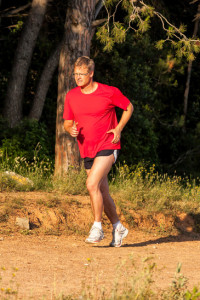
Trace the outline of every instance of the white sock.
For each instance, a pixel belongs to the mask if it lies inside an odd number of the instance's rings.
[[[121,224],[120,221],[117,221],[117,222],[113,224],[113,229],[116,229],[119,224]]]
[[[102,225],[101,222],[97,222],[95,220],[93,225],[98,228],[101,229],[102,229]]]

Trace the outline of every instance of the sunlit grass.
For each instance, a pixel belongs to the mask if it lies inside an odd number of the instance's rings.
[[[7,159],[2,162],[0,169],[0,191],[8,190],[27,191],[43,189],[43,190],[47,189],[52,188],[53,167],[53,163],[47,159],[42,161],[35,155],[32,162],[27,161],[24,157],[17,157],[14,159],[14,163],[12,163]]]
[[[200,213],[200,187],[198,177],[197,181],[182,177],[175,174],[172,177],[167,174],[159,174],[156,170],[155,164],[147,168],[144,164],[138,164],[138,166],[129,166],[125,163],[115,167],[117,170],[109,175],[110,185],[110,191],[114,198],[118,201],[119,205],[124,202],[128,203],[132,209],[144,209],[148,211],[159,211],[168,210]],[[56,178],[53,173],[53,164],[49,160],[41,161],[35,156],[33,161],[29,163],[22,157],[16,157],[14,165],[11,170],[9,163],[6,169],[6,162],[3,163],[0,170],[0,191],[13,191],[11,190],[24,191],[31,191],[35,190],[52,191],[70,195],[88,195],[85,182],[87,176],[83,167],[78,171],[70,167],[67,174]]]
[[[125,201],[129,201],[133,208],[144,208],[145,210],[152,211],[175,210],[175,211],[180,209],[187,212],[190,211],[200,212],[200,187],[195,180],[192,181],[187,178],[183,178],[177,175],[171,176],[164,174],[159,174],[155,169],[155,165],[152,165],[149,169],[139,165],[132,170],[130,167],[125,164],[118,167],[117,170],[116,175],[111,178],[110,191],[120,200]]]
[[[78,171],[72,167],[70,167],[67,174],[60,177],[54,177],[52,182],[53,188],[56,191],[58,191],[62,193],[74,195],[86,195],[87,193],[86,184],[86,180],[87,176],[85,171],[83,167]]]

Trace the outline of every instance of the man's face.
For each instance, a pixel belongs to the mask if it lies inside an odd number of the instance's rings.
[[[74,69],[75,79],[77,86],[84,87],[86,86],[91,82],[93,75],[94,72],[93,71],[89,72],[88,69],[89,68],[85,65],[83,65],[79,67],[77,65]]]

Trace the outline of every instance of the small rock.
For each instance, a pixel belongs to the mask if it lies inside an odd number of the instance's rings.
[[[23,186],[27,185],[27,184],[32,186],[34,185],[33,181],[26,177],[24,177],[14,172],[6,171],[2,173],[4,175],[10,178],[20,185]]]
[[[17,217],[16,220],[16,225],[23,229],[25,229],[29,230],[30,228],[29,219],[27,218],[23,218]]]
[[[5,239],[2,237],[0,237],[0,241],[3,241]]]

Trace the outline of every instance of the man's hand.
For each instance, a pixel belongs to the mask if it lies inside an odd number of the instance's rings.
[[[106,132],[109,133],[113,133],[114,135],[113,140],[110,142],[114,144],[119,142],[121,137],[121,132],[117,127],[113,129],[112,129]]]
[[[75,122],[71,128],[70,128],[69,132],[72,137],[77,137],[79,133],[79,131],[77,129],[78,121],[76,124]]]
[[[76,123],[75,123],[71,120],[65,120],[64,123],[64,127],[67,132],[73,137],[77,137],[79,133],[79,131],[77,129],[78,122]]]
[[[121,133],[124,127],[130,118],[132,114],[134,109],[132,104],[130,102],[128,106],[127,105],[127,110],[124,110],[121,117],[120,121],[116,128],[110,130],[106,133],[113,133],[114,135],[114,137],[112,141],[110,142],[114,144],[119,142],[121,137]]]

